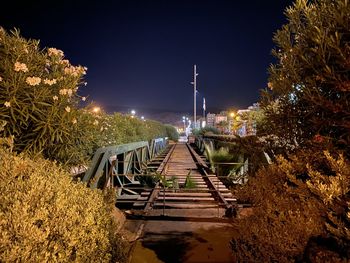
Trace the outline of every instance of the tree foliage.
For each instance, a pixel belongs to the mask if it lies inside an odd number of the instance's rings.
[[[272,165],[259,170],[249,183],[237,192],[238,198],[244,202],[250,202],[253,206],[253,215],[238,221],[238,235],[231,243],[239,262],[255,262],[259,261],[270,262],[348,262],[350,257],[350,210],[349,203],[350,165],[348,159],[350,155],[350,109],[349,105],[350,85],[350,28],[350,3],[346,0],[298,0],[285,11],[288,21],[273,37],[277,46],[273,53],[278,62],[270,66],[269,89],[263,92],[262,105],[265,116],[264,123],[264,133],[271,136],[260,141],[266,144],[266,139],[274,139],[277,143],[272,144],[284,157],[278,157]]]
[[[273,55],[277,58],[277,62],[270,67],[269,90],[263,93],[263,104],[264,111],[267,116],[270,128],[269,132],[276,135],[288,144],[300,147],[305,146],[315,137],[330,142],[339,149],[349,152],[350,138],[350,109],[349,105],[350,93],[350,31],[349,27],[350,19],[350,5],[348,0],[297,0],[294,5],[286,9],[285,13],[288,21],[274,36],[274,40],[277,46],[273,51]]]

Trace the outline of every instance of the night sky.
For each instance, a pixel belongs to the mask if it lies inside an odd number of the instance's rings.
[[[185,112],[192,109],[193,97],[192,74],[193,64],[197,64],[198,75],[198,102],[205,96],[208,110],[223,109],[231,106],[241,108],[246,107],[256,102],[259,96],[259,90],[266,87],[268,66],[274,60],[271,55],[273,33],[287,22],[282,11],[291,4],[292,0],[252,0],[248,1],[228,0],[194,1],[188,0],[180,1],[170,0],[82,1],[73,1],[9,1],[10,8],[2,9],[0,16],[0,25],[6,29],[19,28],[23,36],[41,40],[42,46],[55,47],[63,50],[67,58],[74,64],[80,64],[88,67],[87,87],[81,89],[81,95],[89,95],[89,98],[107,108],[134,108],[140,111],[152,110]]]

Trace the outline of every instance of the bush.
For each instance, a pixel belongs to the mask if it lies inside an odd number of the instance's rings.
[[[84,138],[82,130],[77,128],[77,104],[80,99],[77,93],[78,88],[82,83],[82,77],[86,71],[84,67],[71,65],[69,61],[65,59],[62,51],[54,48],[39,49],[39,41],[33,40],[27,40],[21,37],[18,31],[6,32],[0,26],[0,120],[8,122],[0,136],[6,137],[14,135],[14,149],[19,152],[27,152],[33,154],[42,154],[46,157],[54,159],[57,154],[59,160],[63,155],[74,156],[74,146]]]
[[[174,141],[177,142],[179,138],[179,135],[175,127],[171,125],[167,125],[169,124],[165,125],[165,128],[167,136],[169,139]]]
[[[73,182],[67,173],[53,162],[40,159],[34,161],[22,156],[16,156],[0,148],[0,262],[12,262],[16,261],[25,262],[109,262],[123,259],[122,244],[119,237],[115,231],[117,222],[113,222],[111,213],[114,205],[114,201],[105,201],[110,197],[99,190],[88,189],[85,184]]]
[[[195,129],[193,132],[193,134],[197,136],[202,135],[221,134],[220,133],[220,132],[217,128],[209,126],[206,126],[206,127],[199,129]]]
[[[298,260],[317,262],[326,262],[349,259],[350,239],[348,230],[350,225],[349,216],[349,197],[348,197],[350,177],[350,165],[341,157],[334,159],[328,153],[316,155],[312,152],[299,152],[297,156],[291,156],[289,160],[279,157],[277,162],[266,168],[261,169],[238,193],[238,199],[242,202],[249,202],[253,204],[253,215],[242,219],[238,223],[238,235],[231,243],[239,262],[255,262],[259,261],[268,262],[288,262]],[[327,243],[326,248],[321,246]],[[309,245],[313,244],[312,250]]]
[[[84,84],[82,77],[86,72],[86,68],[79,66],[74,66],[65,58],[62,51],[54,48],[40,49],[38,40],[27,40],[21,37],[18,31],[6,32],[0,27],[0,89],[0,120],[8,123],[0,133],[0,137],[14,136],[14,151],[23,152],[33,155],[41,155],[45,158],[69,165],[83,164],[88,161],[96,149],[100,147],[150,139],[166,136],[166,128],[161,123],[153,121],[144,121],[125,115],[117,114],[109,115],[103,112],[92,112],[92,104],[83,109],[79,109],[79,100],[87,100],[77,94],[78,87]]]
[[[337,148],[349,154],[350,136],[350,126],[348,121],[350,116],[349,97],[350,93],[349,72],[349,24],[350,2],[342,0],[315,0],[311,1],[297,0],[292,7],[287,8],[285,13],[288,21],[274,36],[274,41],[277,46],[273,53],[278,62],[271,66],[268,86],[270,90],[263,93],[263,108],[266,115],[270,134],[275,134],[288,144],[300,147],[308,148],[311,141],[316,140],[328,140]]]

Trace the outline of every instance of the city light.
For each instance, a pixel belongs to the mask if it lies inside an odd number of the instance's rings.
[[[145,120],[144,116],[141,116],[141,120],[145,121]]]
[[[97,113],[101,111],[101,108],[97,106],[95,107],[91,110],[95,113]]]
[[[230,115],[232,118],[236,115],[235,114],[234,112],[231,112]]]

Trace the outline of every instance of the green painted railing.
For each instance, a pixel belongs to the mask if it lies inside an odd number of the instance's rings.
[[[168,142],[168,138],[157,138],[150,142],[144,141],[100,148],[95,152],[90,166],[83,177],[82,181],[87,183],[90,188],[98,188],[102,189],[108,187],[118,187],[120,195],[124,191],[134,195],[133,191],[124,187],[130,184],[140,184],[135,178],[135,175],[142,174],[148,163],[163,150],[164,150]]]

